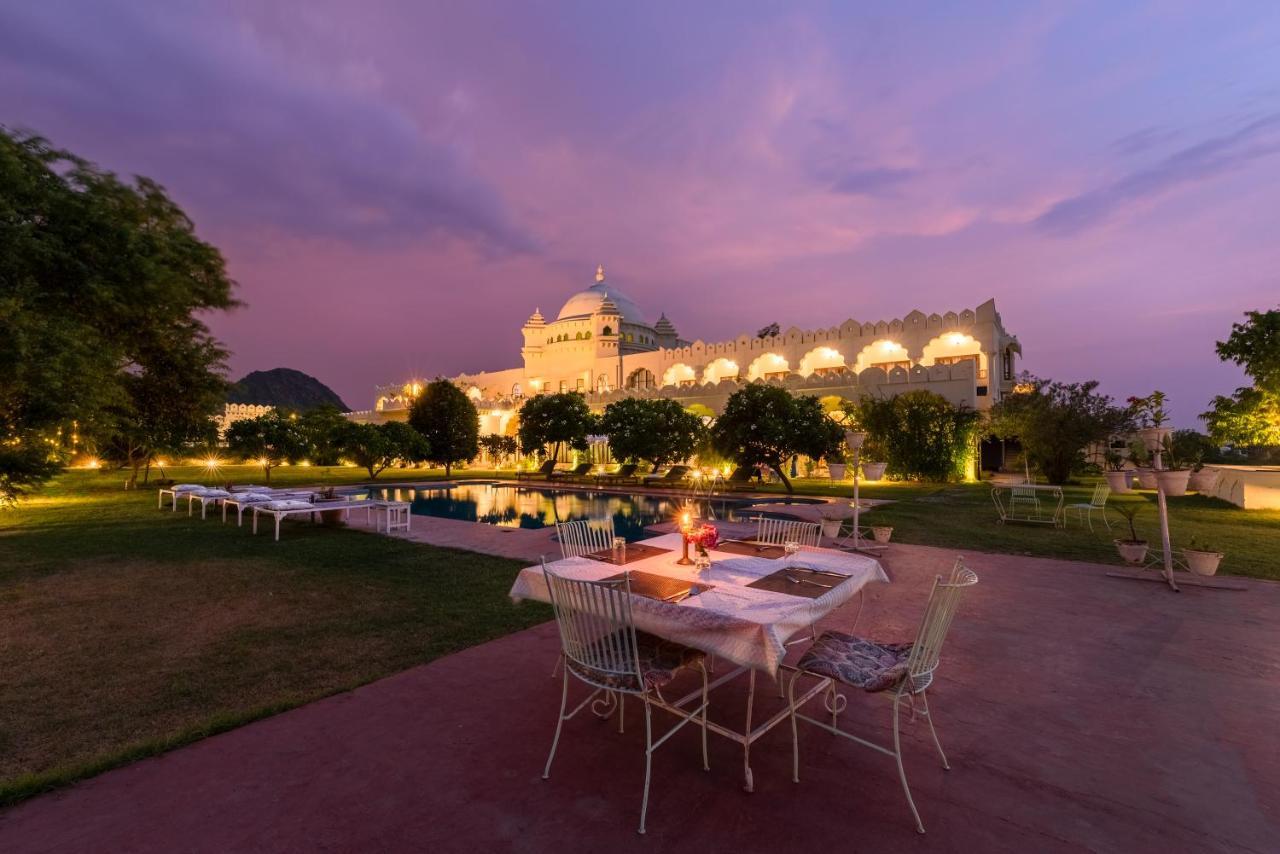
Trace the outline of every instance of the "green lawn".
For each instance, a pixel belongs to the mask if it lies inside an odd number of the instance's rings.
[[[514,606],[506,596],[520,562],[414,544],[369,534],[296,525],[281,544],[234,527],[157,510],[154,490],[124,493],[119,473],[71,472],[15,511],[0,513],[0,803],[7,803],[145,755],[355,686],[550,618],[549,608],[531,603]],[[315,482],[322,470],[289,468],[273,474],[273,483]],[[330,481],[362,480],[363,470],[334,469]],[[396,472],[417,479],[441,473]],[[239,470],[223,473],[246,481]]]
[[[550,618],[549,609],[530,603],[514,607],[505,597],[520,562],[414,544],[367,534],[294,525],[280,545],[242,529],[156,510],[154,487],[126,494],[121,473],[67,472],[17,510],[0,513],[0,805],[126,762],[355,686]],[[987,484],[930,484],[866,483],[862,496],[893,500],[864,517],[870,523],[893,525],[895,541],[1119,564],[1111,534],[1099,525],[1093,534],[1073,522],[1068,530],[996,522]],[[1280,512],[1244,511],[1222,502],[1191,496],[1170,501],[1174,545],[1185,545],[1194,534],[1228,553],[1221,572],[1280,579]],[[273,472],[272,485],[364,482],[363,469],[287,467]],[[238,465],[213,473],[181,468],[165,472],[181,482],[263,482],[259,470]],[[1154,495],[1147,493],[1111,499],[1149,505],[1138,525],[1146,539],[1158,541]],[[800,479],[799,493],[850,496],[851,485]],[[440,471],[394,470],[382,474],[381,482],[441,479]],[[1087,501],[1092,482],[1068,489],[1068,501]],[[467,470],[454,477],[493,477],[493,472]]]

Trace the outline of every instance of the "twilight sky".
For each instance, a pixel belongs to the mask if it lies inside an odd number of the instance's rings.
[[[298,2],[146,3],[15,0],[0,6],[0,124],[34,130],[107,168],[160,180],[225,255],[246,307],[210,323],[233,351],[232,374],[285,365],[319,376],[357,409],[372,406],[374,384],[518,365],[519,327],[536,306],[551,315],[571,292],[591,284],[596,263],[652,317],[664,310],[685,337],[715,340],[777,322],[804,328],[962,309],[994,296],[1007,328],[1022,340],[1027,369],[1062,380],[1097,379],[1116,397],[1166,390],[1180,427],[1242,380],[1238,370],[1218,363],[1212,347],[1243,311],[1280,304],[1280,4],[1269,2],[803,4],[787,3]]]

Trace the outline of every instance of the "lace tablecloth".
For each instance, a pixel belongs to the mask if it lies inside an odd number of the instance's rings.
[[[680,534],[669,534],[643,541],[649,545],[672,549],[669,553],[627,564],[626,568],[713,584],[713,588],[673,604],[643,597],[633,597],[632,610],[637,629],[709,652],[735,663],[775,673],[785,654],[785,641],[852,598],[871,581],[890,581],[879,561],[866,556],[826,550],[805,550],[790,558],[739,557],[711,551],[713,566],[699,575],[692,566],[679,566]],[[815,599],[751,588],[746,585],[785,566],[801,566],[847,576],[844,582],[834,576],[825,579],[836,586]],[[553,572],[572,578],[598,580],[618,574],[618,566],[585,558],[569,558],[547,564]],[[518,576],[509,594],[514,601],[533,600],[550,601],[541,566],[526,567]]]

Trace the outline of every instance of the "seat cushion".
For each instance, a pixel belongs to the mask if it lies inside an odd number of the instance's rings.
[[[913,643],[880,643],[856,636],[832,631],[828,631],[821,634],[815,643],[807,650],[798,663],[798,667],[805,672],[834,679],[848,685],[872,692],[883,691],[897,686],[907,675],[907,663]]]
[[[659,688],[671,682],[680,669],[696,665],[705,659],[704,652],[640,631],[636,631],[637,652],[645,689]],[[638,691],[642,689],[632,674],[620,674],[603,671],[574,661],[566,656],[569,669],[592,684],[628,691]]]

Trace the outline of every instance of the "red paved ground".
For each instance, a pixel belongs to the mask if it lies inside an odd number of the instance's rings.
[[[116,771],[0,814],[0,851],[864,851],[1280,851],[1280,584],[1254,583],[1247,592],[1191,590],[1176,595],[1155,584],[1107,579],[1102,566],[973,554],[969,563],[982,576],[955,625],[932,703],[954,770],[942,771],[923,732],[909,732],[907,768],[929,834],[916,835],[889,759],[816,731],[802,732],[802,783],[791,783],[789,731],[773,731],[754,750],[756,793],[742,791],[739,756],[730,743],[713,737],[710,773],[699,771],[695,730],[682,732],[656,754],[648,836],[635,835],[642,769],[640,719],[632,708],[625,736],[590,718],[571,721],[550,782],[539,780],[557,709],[559,683],[547,677],[557,644],[549,624],[435,662],[363,688]],[[932,573],[949,567],[951,552],[897,545],[885,559],[895,583],[874,587],[859,628],[887,639],[909,638]],[[877,736],[887,737],[887,703],[855,695],[843,719]],[[741,691],[729,688],[713,696],[715,716],[736,719],[742,714]],[[851,613],[836,613],[829,624],[846,625]]]

